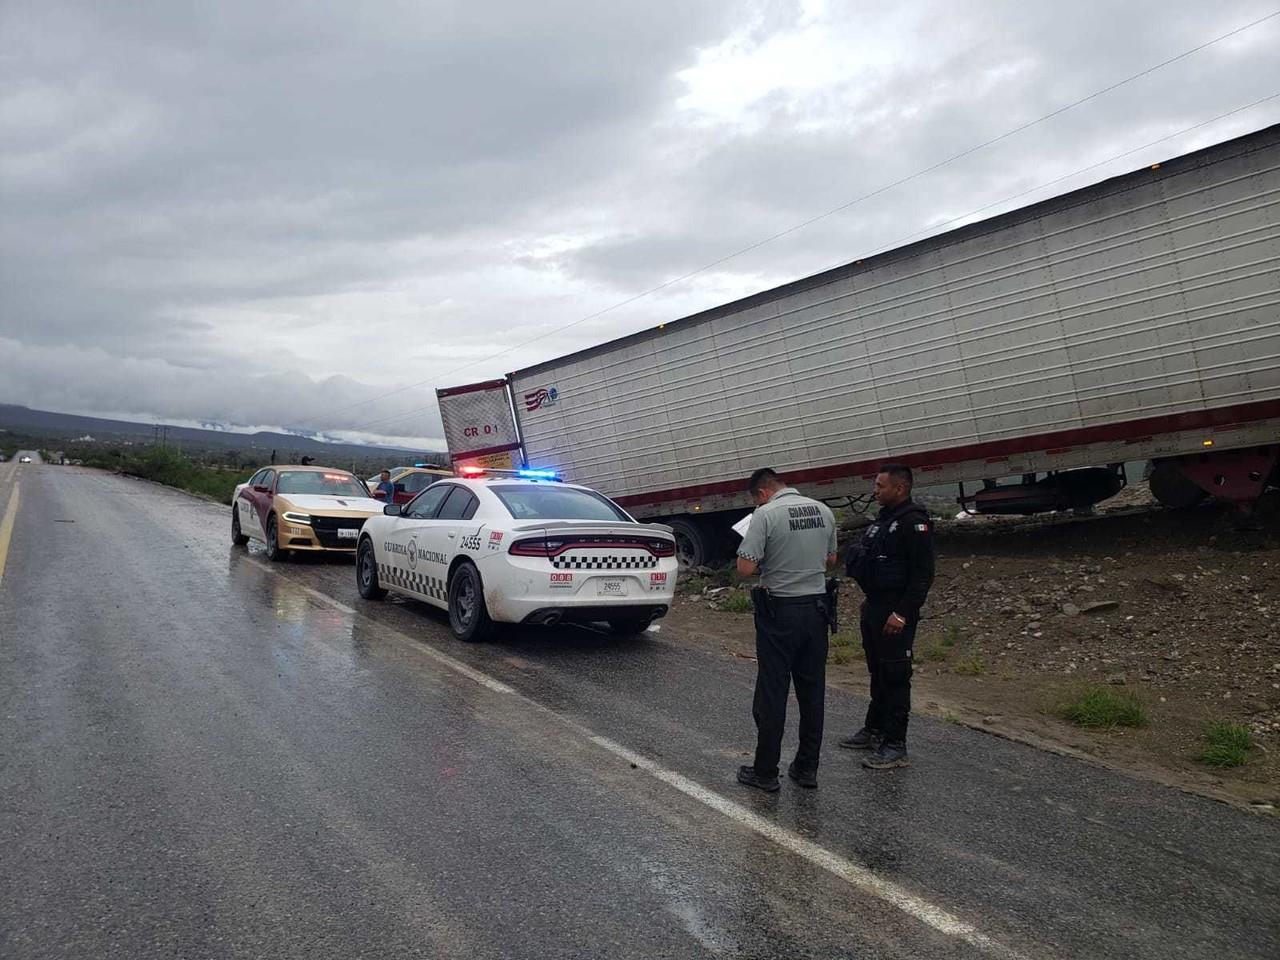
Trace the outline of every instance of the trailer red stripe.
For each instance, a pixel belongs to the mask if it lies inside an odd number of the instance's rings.
[[[438,399],[469,393],[504,388],[507,381],[499,379],[478,383],[436,390]]]
[[[996,458],[1063,447],[1073,447],[1106,442],[1124,442],[1160,434],[1200,429],[1211,430],[1280,417],[1280,399],[1239,404],[1210,410],[1197,411],[971,444],[927,452],[884,457],[817,468],[785,471],[786,480],[793,483],[818,483],[829,480],[873,475],[880,464],[894,461],[925,470],[945,464]],[[715,482],[612,498],[622,506],[637,506],[682,500],[695,500],[706,496],[743,493],[745,479]]]

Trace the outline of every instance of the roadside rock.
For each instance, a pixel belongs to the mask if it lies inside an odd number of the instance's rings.
[[[1120,604],[1119,601],[1109,600],[1105,601],[1099,601],[1087,604],[1079,608],[1081,613],[1084,614],[1104,612],[1118,608]]]

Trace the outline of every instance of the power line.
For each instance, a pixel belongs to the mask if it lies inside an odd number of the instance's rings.
[[[1251,102],[1181,129],[1149,142],[1088,165],[965,213],[904,236],[879,247],[874,253],[869,253],[855,259],[866,259],[896,248],[919,237],[935,235],[944,228],[995,207],[1008,203],[1141,151],[1171,140],[1266,103],[1280,98],[1279,92]],[[431,409],[430,405],[367,423],[366,427],[407,419]],[[849,262],[843,259],[836,266]]]
[[[1043,115],[926,167],[888,183],[681,275],[666,281],[604,308],[488,356],[474,360],[424,380],[402,386],[367,399],[330,410],[307,420],[316,421],[420,387],[480,364],[489,362],[650,296],[844,211],[855,205],[919,178],[1007,139],[1193,55],[1213,45],[1240,34],[1280,15],[1279,9],[1253,21],[1182,52]]]
[[[936,235],[942,229],[999,206],[1006,204],[1146,149],[1153,147],[1266,103],[1280,98],[1280,92],[1277,92],[1136,147],[1005,197],[965,213],[916,231],[883,245],[874,252],[857,259],[867,259],[900,247],[918,238]],[[833,269],[849,261],[843,259],[832,267],[825,269]]]

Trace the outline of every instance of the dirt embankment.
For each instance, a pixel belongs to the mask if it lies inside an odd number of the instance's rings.
[[[1142,490],[1131,490],[1112,501],[1096,517],[972,518],[938,523],[938,575],[916,643],[914,709],[1079,755],[1205,794],[1262,807],[1280,807],[1280,539],[1274,527],[1265,533],[1237,533],[1226,509],[1171,512],[1152,505]],[[704,594],[732,578],[721,573],[688,579],[669,621],[679,635],[741,657],[754,655],[750,614],[729,612],[735,594]],[[1058,706],[1090,684],[1137,696],[1146,712],[1144,726],[1085,730],[1058,718]],[[842,634],[832,646],[829,682],[863,692],[867,681],[856,631],[857,589],[849,584],[842,599]],[[1208,724],[1225,721],[1247,725],[1255,744],[1245,765],[1224,770],[1200,763]]]

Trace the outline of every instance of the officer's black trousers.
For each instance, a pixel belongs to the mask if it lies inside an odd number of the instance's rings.
[[[910,710],[910,683],[912,675],[912,650],[919,616],[903,614],[907,617],[907,626],[898,634],[886,634],[883,628],[893,608],[869,601],[863,604],[860,623],[864,652],[870,679],[870,703],[865,722],[866,729],[883,736],[887,742],[905,743]]]
[[[817,771],[823,731],[826,662],[828,649],[826,617],[821,605],[821,596],[795,602],[789,599],[775,599],[772,618],[757,609],[755,617],[758,668],[753,707],[758,736],[754,767],[761,776],[777,776],[790,684],[794,680],[799,708],[799,748],[795,759],[797,768],[803,771]]]

